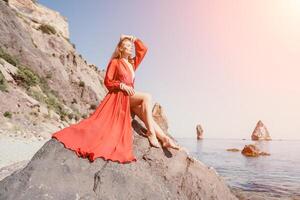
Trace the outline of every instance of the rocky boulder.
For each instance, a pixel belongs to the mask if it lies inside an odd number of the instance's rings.
[[[144,128],[135,120],[133,120],[134,134],[134,152],[138,161],[125,164],[120,164],[116,162],[106,161],[101,158],[97,158],[92,164],[87,158],[80,158],[71,150],[64,148],[64,145],[55,139],[51,139],[38,151],[24,168],[15,172],[0,182],[0,199],[13,200],[29,199],[33,200],[54,199],[87,199],[91,200],[102,199],[116,199],[120,200],[125,199],[145,199],[149,200],[172,199],[182,199],[187,200],[198,199],[213,200],[211,199],[230,200],[236,200],[237,199],[231,192],[222,178],[218,175],[214,169],[208,167],[191,156],[187,151],[183,150],[178,151],[171,149],[154,148],[150,146],[148,141],[140,131]]]
[[[249,145],[245,145],[245,146],[242,151],[241,153],[246,156],[256,157],[259,156],[259,150],[257,146],[251,144]]]
[[[242,151],[241,153],[246,156],[251,157],[257,157],[261,155],[270,155],[269,153],[260,151],[260,150],[256,145],[252,144],[248,145],[245,145],[245,146]]]
[[[4,60],[5,59],[0,58],[0,73],[2,73],[4,77],[4,79],[8,82],[14,83],[15,85],[15,82],[12,75],[18,74],[17,73],[17,67],[14,66]]]
[[[153,107],[152,110],[152,114],[153,118],[155,121],[161,128],[164,132],[164,133],[170,137],[174,140],[176,140],[173,136],[172,138],[172,134],[169,133],[169,130],[168,119],[164,110],[162,106],[157,102],[155,102]],[[140,122],[142,122],[141,120]]]
[[[163,108],[159,103],[155,103],[152,109],[152,115],[154,119],[157,123],[162,129],[165,132],[169,132],[167,131],[169,126],[168,127],[168,122],[167,117]]]

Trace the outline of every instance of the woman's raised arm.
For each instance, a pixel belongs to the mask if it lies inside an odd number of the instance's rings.
[[[118,65],[118,61],[115,59],[111,59],[107,67],[106,74],[104,79],[104,83],[106,87],[109,91],[115,90],[119,90],[120,89],[120,85],[121,81],[115,79],[115,75],[117,71],[116,70]]]
[[[134,66],[134,70],[136,70],[143,59],[148,49],[144,43],[138,38],[135,38],[134,42],[135,48]]]

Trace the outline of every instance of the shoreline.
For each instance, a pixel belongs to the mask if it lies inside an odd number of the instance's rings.
[[[17,137],[5,135],[0,135],[0,153],[1,151],[0,160],[0,181],[2,180],[16,171],[23,169],[28,163],[34,155],[48,140],[48,139],[41,140],[35,139],[26,139],[22,137]]]
[[[280,195],[268,192],[254,191],[250,191],[239,189],[241,188],[232,187],[228,185],[228,186],[233,194],[240,200],[280,200],[300,200],[300,196],[298,195]]]

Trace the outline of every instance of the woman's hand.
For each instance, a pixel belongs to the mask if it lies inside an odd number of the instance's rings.
[[[129,35],[121,34],[120,39],[121,40],[124,38],[129,38],[133,43],[135,41],[136,37],[132,35]]]
[[[121,90],[122,90],[126,92],[127,94],[131,96],[135,94],[135,93],[134,89],[130,86],[127,85],[123,83],[122,82],[120,86]]]
[[[125,38],[130,38],[132,36],[129,35],[121,34],[120,39],[121,40]]]

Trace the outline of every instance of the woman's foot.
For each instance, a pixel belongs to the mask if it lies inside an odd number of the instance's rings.
[[[153,147],[159,148],[160,146],[160,145],[156,136],[156,135],[148,131],[147,132],[146,136],[147,136],[150,143]]]
[[[174,143],[173,140],[168,137],[165,137],[162,141],[162,146],[165,148],[172,148],[178,150],[181,148],[181,147]]]

